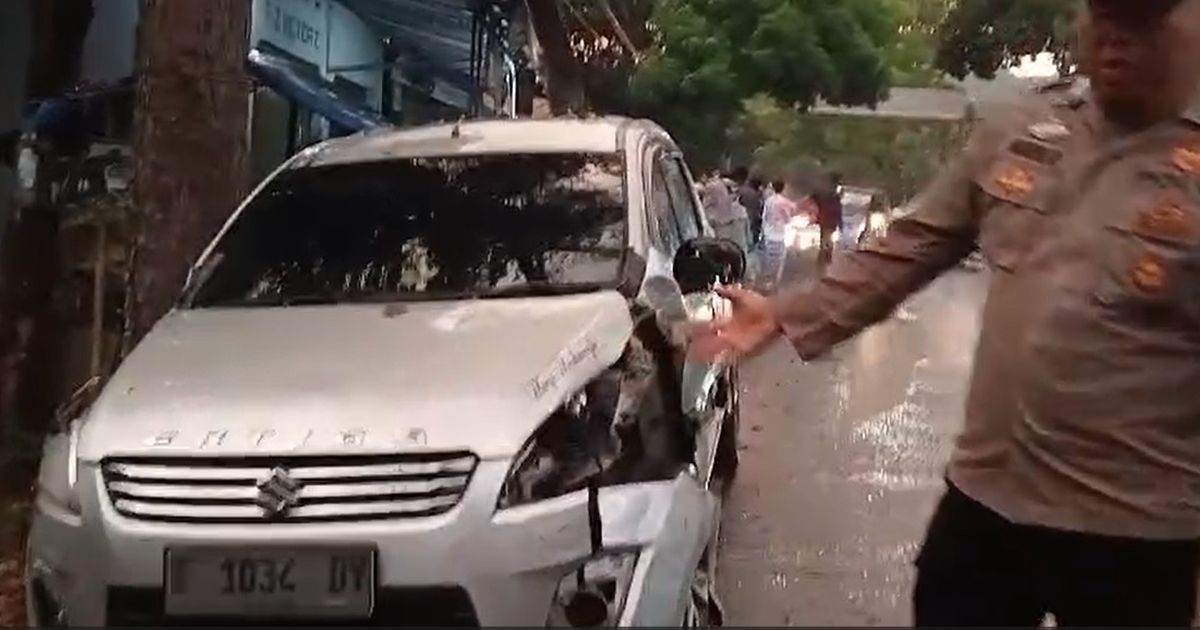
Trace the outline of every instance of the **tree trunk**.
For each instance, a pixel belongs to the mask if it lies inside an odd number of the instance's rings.
[[[141,216],[134,281],[134,307],[131,322],[135,342],[172,306],[185,281],[189,267],[237,205],[247,182],[247,129],[249,82],[245,74],[250,16],[250,0],[143,0],[140,26],[135,151],[134,203]]]
[[[643,54],[654,44],[654,36],[647,27],[654,8],[654,2],[649,0],[609,0],[604,0],[615,13],[618,20],[636,52]]]
[[[585,97],[580,65],[571,50],[568,35],[557,0],[527,0],[527,6],[536,39],[543,53],[543,57],[546,94],[554,114],[559,115],[583,111]]]
[[[10,238],[10,221],[15,213],[18,182],[17,165],[17,144],[22,126],[22,111],[26,93],[28,61],[31,53],[32,39],[32,0],[18,0],[0,5],[0,418],[6,417],[11,410],[15,393],[17,357],[11,356],[17,341],[18,301],[15,296],[18,279],[13,272],[9,251],[14,240]]]

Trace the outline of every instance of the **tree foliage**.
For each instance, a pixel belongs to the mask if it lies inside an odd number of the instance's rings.
[[[759,96],[748,100],[732,131],[731,137],[736,146],[747,152],[741,158],[754,165],[769,178],[788,178],[816,162],[841,172],[850,183],[884,189],[895,203],[910,198],[948,163],[962,146],[968,131],[968,123],[904,120],[879,117],[850,117],[806,114],[784,107],[768,98]]]
[[[663,123],[699,161],[710,161],[719,156],[729,127],[747,97],[763,93],[790,107],[806,109],[821,100],[836,104],[872,105],[886,97],[890,79],[883,52],[897,34],[897,25],[891,5],[885,0],[660,0],[653,17],[659,35],[655,47],[632,75],[630,101],[633,113],[649,116]]]
[[[960,79],[972,73],[986,79],[1019,62],[1023,56],[1050,50],[1064,67],[1070,64],[1071,0],[562,0],[548,3],[561,8],[573,54],[573,70],[580,78],[589,108],[594,111],[647,116],[660,122],[681,142],[693,162],[711,166],[730,152],[728,128],[762,113],[765,102],[779,109],[773,115],[794,118],[818,101],[847,105],[872,105],[886,97],[889,86],[941,87],[947,75]],[[788,143],[764,139],[764,152],[789,152]],[[759,112],[743,105],[746,99],[762,95]],[[901,150],[908,140],[898,139],[888,150]]]
[[[1053,53],[1060,68],[1065,70],[1071,66],[1070,51],[1074,3],[1067,0],[958,0],[938,27],[937,38],[936,65],[950,75],[961,79],[972,73],[984,79],[993,79],[999,70],[1014,66],[1025,56],[1048,52]]]
[[[935,63],[935,53],[937,48],[939,27],[947,17],[950,7],[948,0],[892,0],[892,6],[897,16],[898,28],[894,41],[885,50],[886,61],[891,71],[892,85],[900,87],[938,87],[943,83],[944,73]]]
[[[802,110],[821,100],[836,104],[873,105],[886,96],[891,77],[885,52],[897,39],[899,28],[897,8],[906,0],[562,0],[578,71],[584,78],[588,100],[594,110],[651,117],[667,127],[697,161],[713,163],[722,154],[726,130],[740,111],[743,99],[761,93]]]

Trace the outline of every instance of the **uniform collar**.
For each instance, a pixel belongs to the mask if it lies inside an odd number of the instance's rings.
[[[1091,106],[1095,106],[1093,95],[1088,79],[1084,77],[1078,80],[1073,86],[1071,91],[1074,96],[1078,97],[1078,102],[1081,104],[1085,103]],[[1181,117],[1193,123],[1200,124],[1200,86],[1199,84],[1188,105],[1182,113]],[[1102,116],[1096,107],[1097,116]]]

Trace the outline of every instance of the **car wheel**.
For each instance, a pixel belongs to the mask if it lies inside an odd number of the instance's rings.
[[[732,368],[728,376],[723,383],[722,400],[725,411],[720,434],[717,445],[714,466],[714,478],[718,483],[722,493],[728,490],[736,476],[740,461],[740,453],[738,445],[738,439],[740,423],[740,384],[736,368]]]
[[[681,627],[689,628],[718,627],[723,625],[723,614],[711,593],[711,586],[704,583],[708,580],[699,578],[693,586],[687,609]],[[698,568],[697,573],[701,573]]]

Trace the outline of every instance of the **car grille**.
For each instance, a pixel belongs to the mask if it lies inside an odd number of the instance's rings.
[[[277,522],[350,521],[431,516],[449,511],[461,500],[478,460],[467,452],[395,456],[203,458],[125,458],[104,460],[102,470],[107,493],[118,513],[131,518],[162,521],[227,523],[236,522]],[[282,509],[267,509],[260,484],[281,474],[295,483],[286,490],[287,498]]]
[[[374,611],[369,619],[326,620],[290,619],[261,619],[214,617],[210,618],[172,617],[164,614],[164,590],[156,588],[109,587],[107,594],[106,625],[112,627],[164,626],[181,627],[216,627],[225,626],[248,627],[296,627],[319,626],[362,627],[378,626],[391,627],[479,627],[477,614],[467,592],[459,586],[434,586],[430,587],[391,587],[378,589],[375,599]]]

